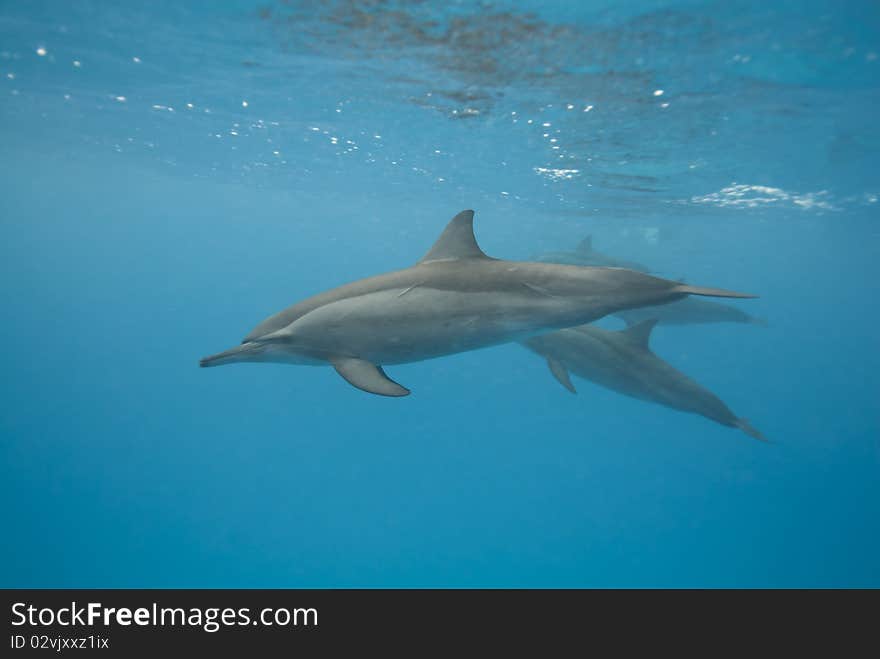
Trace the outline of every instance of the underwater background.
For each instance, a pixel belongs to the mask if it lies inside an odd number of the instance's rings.
[[[878,373],[880,7],[874,2],[406,2],[351,0],[284,2],[0,1],[0,496],[0,587],[722,587],[880,586],[880,377]],[[198,358],[236,344],[261,319],[316,292],[418,261],[454,214],[473,207],[477,239],[489,255],[517,260],[572,249],[588,234],[599,251],[647,264],[661,276],[761,295],[735,304],[769,325],[723,324],[657,327],[651,341],[656,353],[715,393],[773,442],[767,445],[703,418],[621,396],[579,379],[574,397],[554,382],[542,360],[513,344],[386,369],[414,393],[403,400],[371,396],[349,386],[331,369],[262,364],[199,370]]]

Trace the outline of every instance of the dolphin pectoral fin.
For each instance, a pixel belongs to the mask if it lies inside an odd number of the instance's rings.
[[[355,387],[367,392],[383,396],[398,397],[409,395],[410,391],[392,380],[387,376],[381,367],[365,360],[354,358],[337,358],[331,362],[338,373],[348,382]]]
[[[562,363],[555,359],[551,358],[547,358],[547,362],[549,369],[558,382],[569,391],[575,395],[577,392],[570,379],[568,371]]]

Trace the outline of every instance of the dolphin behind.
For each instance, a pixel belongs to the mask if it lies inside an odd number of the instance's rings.
[[[614,314],[630,325],[649,319],[657,319],[660,324],[673,325],[730,322],[767,326],[767,321],[755,317],[733,306],[712,301],[689,298],[683,299],[658,306],[646,306],[624,310]],[[623,267],[648,273],[649,269],[636,262],[622,260],[604,254],[593,249],[591,236],[586,236],[572,252],[549,252],[536,258],[540,261],[575,265],[596,266]]]
[[[312,365],[332,365],[350,384],[365,391],[386,396],[405,396],[410,391],[388,377],[381,365],[414,362],[524,339],[539,333],[586,323],[622,309],[670,302],[692,295],[746,298],[755,296],[720,289],[696,287],[625,269],[508,261],[489,257],[479,247],[473,233],[473,211],[465,210],[453,218],[427,254],[412,267],[355,281],[304,300],[260,322],[244,339],[241,345],[200,360],[203,367],[242,362],[275,362]]]
[[[717,396],[654,354],[649,347],[649,337],[657,320],[647,320],[620,331],[610,331],[588,325],[571,328],[530,338],[523,342],[524,346],[544,357],[553,376],[570,392],[577,393],[568,375],[570,371],[601,386],[634,398],[701,415],[725,426],[738,428],[755,439],[766,441],[763,435],[745,419],[737,417]]]
[[[625,268],[647,273],[652,270],[637,262],[620,259],[610,256],[598,251],[593,248],[592,236],[586,236],[573,251],[568,252],[564,251],[550,252],[536,257],[536,261],[574,265]]]

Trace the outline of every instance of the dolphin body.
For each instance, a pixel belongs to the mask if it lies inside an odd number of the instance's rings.
[[[388,396],[405,396],[411,392],[388,377],[380,365],[414,362],[523,339],[540,332],[583,324],[615,311],[642,305],[654,305],[679,299],[689,294],[730,297],[755,297],[725,290],[696,287],[623,269],[508,261],[489,257],[479,248],[473,233],[473,211],[467,209],[454,217],[428,253],[413,267],[363,279],[313,296],[270,317],[255,327],[238,346],[200,360],[203,367],[240,362],[278,362],[311,365],[332,365],[347,382],[367,392]]]
[[[655,403],[683,411],[698,414],[723,425],[740,429],[753,438],[766,441],[762,434],[745,419],[739,418],[714,394],[654,354],[649,347],[650,334],[657,321],[653,319],[641,322],[622,331],[611,331],[588,325],[584,325],[531,337],[522,342],[524,346],[545,358],[552,374],[569,392],[576,393],[569,376],[570,371],[599,385],[631,397]]]
[[[695,298],[685,298],[662,306],[649,306],[630,309],[612,314],[622,319],[629,325],[650,319],[657,319],[660,324],[667,325],[696,324],[730,322],[766,326],[767,322],[760,318],[755,317],[733,306],[717,302]],[[538,261],[564,264],[590,266],[622,267],[648,273],[650,269],[638,263],[615,258],[592,249],[592,236],[587,236],[572,252],[561,251],[545,253],[537,257]]]
[[[572,265],[625,268],[650,273],[650,269],[636,262],[615,258],[593,249],[592,236],[587,236],[577,246],[573,252],[560,251],[546,253],[536,257],[536,261]]]

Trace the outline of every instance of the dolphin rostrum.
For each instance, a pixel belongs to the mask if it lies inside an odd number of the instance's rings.
[[[509,261],[488,257],[479,247],[473,233],[473,211],[467,209],[454,217],[428,253],[413,267],[356,281],[306,299],[264,320],[245,337],[241,345],[201,360],[203,367],[239,362],[278,362],[314,365],[332,365],[347,382],[367,392],[389,396],[406,396],[410,391],[387,377],[381,365],[413,362],[528,338],[536,333],[582,324],[622,309],[673,301],[689,294],[728,297],[755,297],[725,290],[695,287],[629,270]]]
[[[683,411],[698,414],[723,425],[740,429],[753,438],[766,441],[762,434],[745,419],[737,417],[717,396],[658,357],[649,347],[649,336],[657,321],[652,319],[639,323],[620,331],[611,331],[588,325],[574,327],[531,337],[522,342],[526,347],[544,357],[553,376],[569,391],[576,393],[569,376],[570,371],[601,386],[634,398],[652,402]]]

